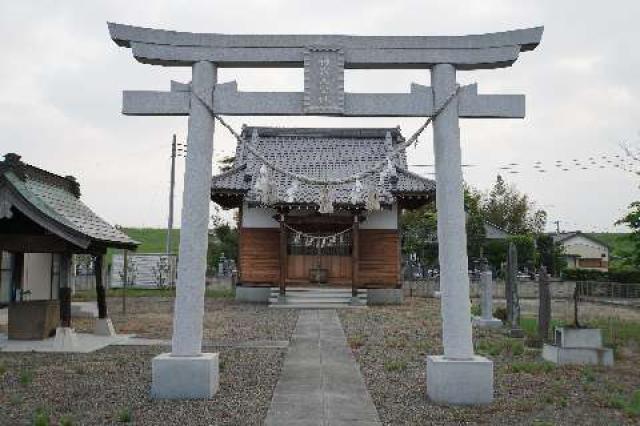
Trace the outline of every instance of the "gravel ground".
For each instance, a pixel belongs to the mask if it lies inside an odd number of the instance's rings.
[[[498,331],[480,331],[474,333],[476,351],[488,356],[495,361],[495,402],[486,407],[448,407],[432,404],[426,398],[425,355],[442,353],[439,299],[408,299],[404,306],[379,307],[362,310],[340,311],[341,321],[383,423],[389,425],[412,424],[504,424],[571,425],[640,424],[640,418],[625,413],[615,399],[629,398],[634,391],[640,390],[640,356],[638,352],[639,335],[635,344],[618,348],[615,368],[588,367],[556,367],[540,361],[540,350],[524,348],[521,343],[505,337]]]
[[[282,310],[270,309],[267,305],[251,304],[239,304],[230,299],[218,299],[206,298],[205,303],[205,313],[203,338],[205,342],[210,341],[219,341],[240,342],[250,340],[288,340],[292,334],[297,317],[297,312],[292,310]],[[121,299],[113,298],[108,299],[109,314],[118,333],[135,334],[139,337],[170,339],[172,332],[173,308],[174,298],[152,297],[127,298],[127,315],[122,315],[122,304]],[[90,319],[74,319],[73,325],[76,330],[90,332],[94,321]]]
[[[37,412],[41,411],[50,415],[50,424],[57,425],[67,417],[73,424],[92,425],[115,424],[129,411],[132,425],[259,425],[265,418],[287,349],[226,348],[206,348],[220,353],[220,391],[213,399],[205,401],[157,401],[150,399],[151,360],[155,355],[168,351],[166,347],[130,347],[109,347],[91,354],[72,354],[0,353],[0,425],[31,425]],[[204,341],[244,342],[254,340],[289,340],[297,319],[297,311],[269,309],[265,306],[237,304],[230,300],[206,299]],[[127,300],[127,315],[122,315],[118,298],[109,300],[110,314],[119,333],[133,333],[144,337],[169,339],[171,335],[173,300],[168,298],[140,297]],[[92,329],[92,319],[74,319],[74,327],[79,331]]]
[[[219,348],[221,363],[220,390],[212,400],[176,401],[156,401],[149,397],[151,377],[151,358],[167,349],[158,347],[111,347],[91,354],[76,355],[50,354],[0,354],[0,363],[6,370],[0,380],[0,425],[31,425],[36,412],[40,408],[50,415],[50,424],[57,425],[63,417],[69,418],[74,424],[91,425],[117,424],[123,411],[130,411],[131,423],[138,425],[258,425],[265,418],[278,377],[285,350],[246,349],[238,350]]]

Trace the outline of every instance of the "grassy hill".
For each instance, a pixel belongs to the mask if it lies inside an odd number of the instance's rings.
[[[163,228],[123,228],[122,231],[126,233],[128,236],[141,243],[137,251],[139,253],[164,253],[166,250],[166,244],[167,230]],[[179,245],[180,231],[179,229],[172,229],[172,239],[171,244],[172,248],[172,252],[177,253]]]
[[[166,249],[166,244],[167,230],[163,228],[121,228],[122,231],[135,240],[141,243],[136,253],[165,253]],[[172,239],[171,248],[173,253],[177,254],[179,245],[180,231],[179,229],[172,229]],[[108,249],[107,254],[107,261],[110,265],[113,253],[121,253],[121,250]]]

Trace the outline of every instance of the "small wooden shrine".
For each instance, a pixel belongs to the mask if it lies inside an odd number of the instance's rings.
[[[264,190],[260,188],[260,180],[265,178],[261,161],[241,144],[237,148],[235,162],[231,170],[213,177],[211,199],[224,208],[239,208],[239,284],[243,286],[279,286],[282,294],[291,285],[319,285],[357,288],[396,288],[400,286],[400,239],[397,220],[402,209],[418,207],[432,200],[435,194],[435,182],[407,171],[406,155],[389,156],[395,146],[404,140],[398,128],[293,128],[243,127],[243,138],[272,163],[287,171],[324,180],[339,178],[370,169],[387,158],[394,157],[393,163],[385,171],[358,182],[325,187],[298,182],[289,176],[275,171],[267,177],[273,184],[268,204],[265,203]]]

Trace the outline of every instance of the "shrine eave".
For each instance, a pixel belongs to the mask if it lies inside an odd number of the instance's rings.
[[[345,68],[406,69],[425,69],[439,63],[450,63],[463,70],[508,67],[516,61],[520,52],[533,50],[540,43],[543,31],[541,27],[478,35],[454,36],[363,36],[341,35],[237,35],[181,32],[152,29],[119,24],[108,23],[111,38],[120,46],[131,48],[135,58],[143,63],[167,66],[189,66],[198,61],[213,61],[220,67],[303,67],[305,52],[310,48],[325,48],[343,51]]]

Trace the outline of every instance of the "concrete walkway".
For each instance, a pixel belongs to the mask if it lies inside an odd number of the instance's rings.
[[[302,310],[300,314],[293,337],[265,422],[267,426],[277,426],[297,425],[302,426],[381,425],[378,415],[352,354],[346,343],[346,339],[337,314],[335,310]]]

